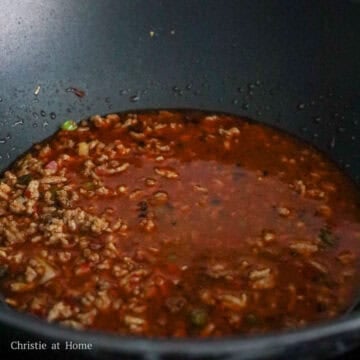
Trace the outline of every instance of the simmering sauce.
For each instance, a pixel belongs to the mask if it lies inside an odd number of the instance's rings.
[[[192,111],[150,111],[138,113],[111,114],[105,117],[95,116],[78,124],[67,120],[59,132],[21,157],[0,179],[0,291],[9,306],[61,324],[79,329],[97,329],[114,333],[158,337],[201,337],[246,334],[296,328],[340,315],[352,303],[359,281],[360,221],[359,192],[334,164],[313,148],[277,130],[233,116]]]

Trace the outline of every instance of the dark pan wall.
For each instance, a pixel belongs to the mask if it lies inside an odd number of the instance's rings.
[[[164,0],[103,0],[2,0],[0,15],[0,170],[8,165],[18,154],[57,129],[61,122],[69,118],[79,119],[91,114],[140,108],[177,107],[205,108],[242,114],[283,128],[302,137],[328,152],[354,176],[360,177],[360,100],[360,33],[359,29],[360,5],[359,1],[233,0],[219,1],[207,0],[186,1]],[[65,89],[70,87],[76,87],[86,91],[86,96],[81,99]],[[38,96],[33,95],[37,86],[41,87]]]

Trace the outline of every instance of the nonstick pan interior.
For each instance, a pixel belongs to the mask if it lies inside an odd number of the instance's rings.
[[[64,120],[71,118],[77,120],[96,113],[152,108],[193,108],[228,112],[243,115],[283,129],[311,143],[328,154],[360,185],[360,85],[360,35],[358,23],[360,16],[360,4],[356,1],[322,0],[318,1],[250,0],[148,1],[102,1],[39,0],[35,2],[16,0],[3,0],[0,15],[0,172],[35,142],[40,141],[54,132]],[[332,325],[304,335],[290,335],[291,341],[269,339],[262,343],[249,344],[224,341],[215,356],[248,350],[249,357],[270,356],[272,347],[278,356],[291,353],[302,356],[309,351],[333,354],[354,346],[360,332],[360,326],[354,314],[351,321]],[[117,353],[122,345],[131,344],[142,353],[146,347],[152,353],[161,354],[160,348],[141,342],[136,343],[123,341],[114,347]],[[210,352],[194,345],[188,348],[183,344],[174,346],[193,356]],[[37,322],[32,326],[27,323],[26,331],[58,336]],[[171,344],[164,342],[164,349],[171,350]],[[9,315],[2,315],[2,320],[11,319]],[[103,344],[112,344],[110,340],[103,339]],[[14,322],[21,327],[21,319]],[[83,95],[74,89],[85,91]]]
[[[4,0],[0,17],[2,25],[2,35],[0,39],[1,60],[0,111],[0,146],[1,168],[5,167],[19,154],[54,131],[63,120],[70,118],[80,119],[91,114],[140,108],[181,107],[219,110],[243,115],[278,126],[311,142],[327,152],[347,169],[352,176],[359,176],[359,156],[357,152],[360,134],[359,117],[359,67],[360,61],[358,21],[360,13],[360,3],[348,1],[294,1],[226,1],[188,1],[167,3],[160,1],[115,1],[99,2],[95,0],[79,3],[57,0],[29,2]],[[85,97],[77,97],[71,88],[85,90]]]

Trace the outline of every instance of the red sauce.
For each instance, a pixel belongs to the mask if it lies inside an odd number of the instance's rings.
[[[275,129],[228,115],[212,115],[200,112],[177,112],[159,111],[94,117],[73,131],[61,131],[18,160],[4,176],[0,184],[0,290],[10,306],[59,323],[81,329],[89,328],[125,334],[152,336],[222,336],[301,327],[310,323],[339,316],[352,302],[359,278],[360,225],[359,192],[334,164],[313,148]]]

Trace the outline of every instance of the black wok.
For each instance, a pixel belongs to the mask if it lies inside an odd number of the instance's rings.
[[[159,1],[38,0],[34,1],[2,0],[0,16],[0,173],[20,154],[55,131],[63,120],[83,118],[95,113],[152,108],[193,108],[222,111],[243,115],[283,129],[311,143],[326,153],[343,168],[354,181],[360,184],[360,33],[359,29],[360,5],[358,1],[235,0]],[[345,352],[355,347],[360,339],[360,316],[355,313],[338,320],[297,331],[251,338],[237,338],[201,341],[189,340],[152,340],[109,336],[102,334],[78,332],[53,325],[7,309],[0,307],[1,336],[0,343],[2,352],[9,351],[13,340],[54,342],[70,339],[78,343],[91,343],[93,349],[83,353],[103,358],[106,354],[115,358],[156,359],[204,359],[305,358],[326,357]],[[79,97],[75,88],[85,91],[85,96]]]

